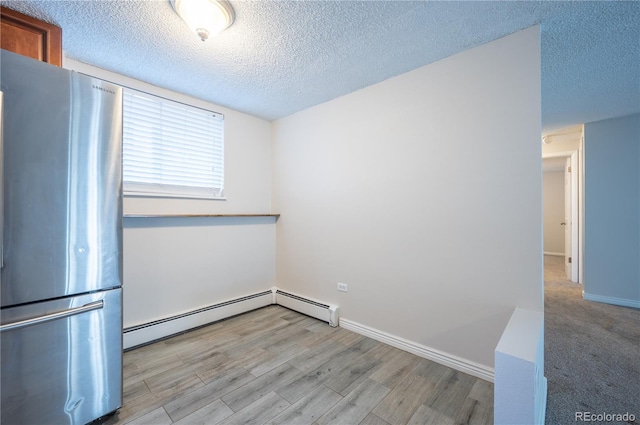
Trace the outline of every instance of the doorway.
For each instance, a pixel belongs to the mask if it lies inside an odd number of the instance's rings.
[[[545,201],[544,210],[544,254],[564,257],[564,264],[567,277],[571,282],[583,283],[583,222],[584,203],[583,198],[583,125],[572,127],[544,136],[542,153],[543,163],[543,197]]]

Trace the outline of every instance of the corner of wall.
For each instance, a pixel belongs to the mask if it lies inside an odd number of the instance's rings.
[[[544,376],[544,312],[527,310],[516,308],[495,350],[494,412],[494,423],[507,425],[524,424],[544,425],[546,408],[547,382]]]

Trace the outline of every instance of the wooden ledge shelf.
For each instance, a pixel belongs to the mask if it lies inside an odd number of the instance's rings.
[[[124,218],[193,218],[232,217],[273,217],[277,219],[280,217],[280,214],[124,214]]]

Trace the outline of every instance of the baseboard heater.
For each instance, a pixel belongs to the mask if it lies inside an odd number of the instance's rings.
[[[325,304],[290,292],[286,292],[276,288],[272,288],[275,298],[274,303],[291,309],[301,313],[318,319],[326,322],[333,327],[337,327],[339,323],[338,306]]]
[[[222,302],[146,323],[128,327],[123,330],[123,346],[125,350],[134,348],[221,320],[273,304],[280,305],[326,322],[331,326],[338,326],[338,307],[326,304],[288,292],[282,291],[275,287],[270,290]]]
[[[150,322],[123,329],[123,346],[125,350],[143,345],[201,326],[269,305],[273,304],[273,294],[270,290],[226,301]]]

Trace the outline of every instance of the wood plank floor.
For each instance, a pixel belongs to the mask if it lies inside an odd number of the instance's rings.
[[[270,306],[124,353],[124,406],[103,424],[295,424],[342,424],[346,425],[423,424],[493,424],[493,384],[484,381],[341,328],[333,328],[325,323],[278,306]]]

